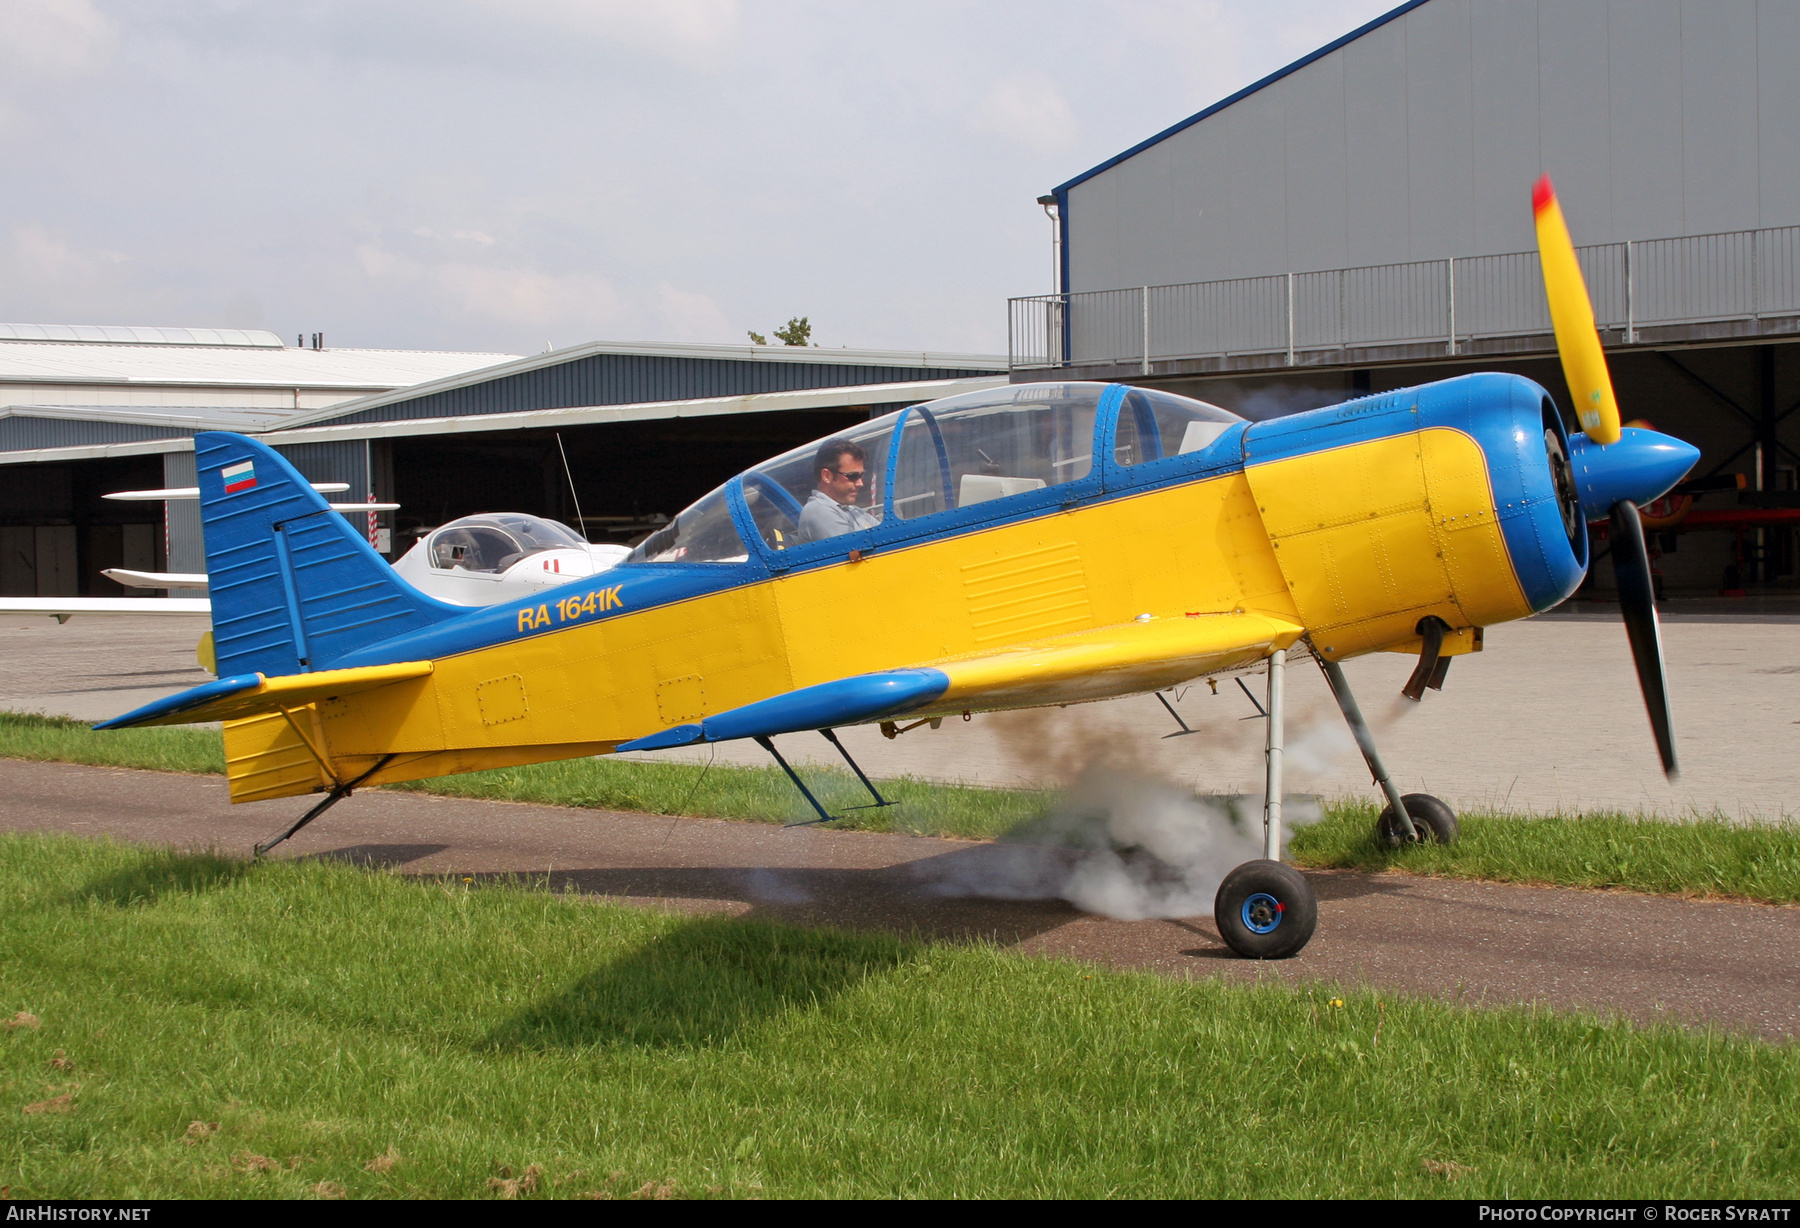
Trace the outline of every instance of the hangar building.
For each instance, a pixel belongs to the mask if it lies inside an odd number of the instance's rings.
[[[1697,475],[1744,473],[1743,507],[1794,506],[1800,448],[1800,22],[1800,6],[1777,0],[1414,0],[1062,184],[1044,199],[1059,219],[1059,293],[1012,299],[1009,336],[1012,379],[1115,378],[1168,387],[1261,417],[1475,370],[1517,371],[1568,403],[1545,308],[1529,199],[1539,173],[1552,175],[1580,252],[1623,410],[1703,448]],[[1795,585],[1794,529],[1664,535],[1658,568],[1674,592]]]
[[[525,511],[583,524],[591,540],[630,541],[740,469],[830,431],[907,404],[1006,383],[1006,361],[998,356],[817,348],[593,343],[528,356],[285,347],[273,334],[212,330],[0,326],[0,593],[7,595],[118,595],[125,591],[98,573],[108,566],[195,573],[205,570],[197,503],[108,502],[107,492],[195,486],[192,435],[212,428],[250,433],[277,449],[311,480],[349,483],[335,501],[398,501],[401,509],[376,516],[370,537],[390,556],[408,548],[414,532],[475,511]]]

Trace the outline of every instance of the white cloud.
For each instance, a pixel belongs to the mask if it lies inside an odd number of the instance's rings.
[[[13,254],[16,268],[24,277],[46,284],[66,283],[74,281],[89,282],[126,262],[129,258],[121,253],[99,249],[79,249],[41,224],[27,223],[13,227]]]
[[[607,279],[586,273],[553,274],[531,269],[459,262],[427,263],[390,250],[375,242],[365,242],[354,249],[358,263],[368,280],[412,288],[411,293],[430,293],[453,312],[536,330],[551,326],[565,335],[614,324],[622,316],[620,296]]]
[[[475,0],[476,8],[502,15],[507,22],[538,26],[559,36],[622,44],[699,68],[715,62],[735,41],[740,28],[737,0]]]
[[[554,335],[564,344],[590,340],[656,340],[726,343],[741,339],[742,329],[731,321],[711,295],[682,288],[667,280],[622,287],[611,278],[587,271],[555,272],[462,260],[431,261],[393,250],[374,240],[357,245],[354,255],[364,277],[383,293],[433,301],[442,315],[476,322],[477,330],[492,333],[497,323],[510,335]]]
[[[994,83],[976,104],[969,120],[972,128],[1040,153],[1056,152],[1069,147],[1074,135],[1075,122],[1071,108],[1053,80],[1042,73],[1024,73],[1011,76]]]
[[[497,241],[494,237],[482,231],[462,229],[443,232],[427,227],[416,227],[411,231],[417,237],[441,241],[448,240],[463,242],[471,242],[484,246],[493,246]]]
[[[553,326],[565,332],[589,327],[614,325],[622,315],[620,297],[607,279],[587,274],[549,274],[537,270],[501,268],[462,263],[441,265],[431,271],[432,281],[466,311],[516,325]]]
[[[0,69],[25,76],[50,78],[90,74],[105,65],[117,44],[117,27],[110,19],[95,10],[89,0],[7,0],[0,12]]]
[[[366,276],[373,280],[401,277],[417,277],[416,267],[401,257],[373,243],[365,243],[356,246],[355,255]]]
[[[656,287],[662,337],[676,341],[702,343],[723,343],[740,342],[745,339],[743,330],[729,321],[711,295],[684,291],[663,280]]]

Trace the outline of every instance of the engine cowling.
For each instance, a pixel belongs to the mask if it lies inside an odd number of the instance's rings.
[[[1373,396],[1253,425],[1245,434],[1246,472],[1284,578],[1318,649],[1333,658],[1417,644],[1419,622],[1436,615],[1454,631],[1449,652],[1475,647],[1474,629],[1549,609],[1573,592],[1587,570],[1588,539],[1573,471],[1570,438],[1548,393],[1533,381],[1513,375],[1477,374]]]

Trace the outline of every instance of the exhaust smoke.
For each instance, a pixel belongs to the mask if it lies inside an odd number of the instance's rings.
[[[1203,797],[1139,770],[1092,764],[1082,771],[1052,815],[998,842],[917,865],[932,892],[951,896],[1002,899],[1062,899],[1085,911],[1121,920],[1209,916],[1218,886],[1233,867],[1261,856],[1261,796]],[[1316,821],[1321,812],[1316,799],[1291,795],[1284,806],[1287,826]]]

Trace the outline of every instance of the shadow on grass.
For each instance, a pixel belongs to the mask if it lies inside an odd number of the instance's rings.
[[[816,1007],[912,958],[913,946],[887,936],[804,929],[725,918],[688,920],[500,1025],[487,1039],[496,1048],[531,1050],[591,1047],[695,1048],[721,1044],[748,1027],[790,1009]]]
[[[255,872],[258,867],[253,863],[208,853],[185,853],[168,849],[143,850],[134,865],[97,878],[72,893],[69,902],[99,902],[121,907],[155,903],[164,896],[197,894],[227,887]]]

